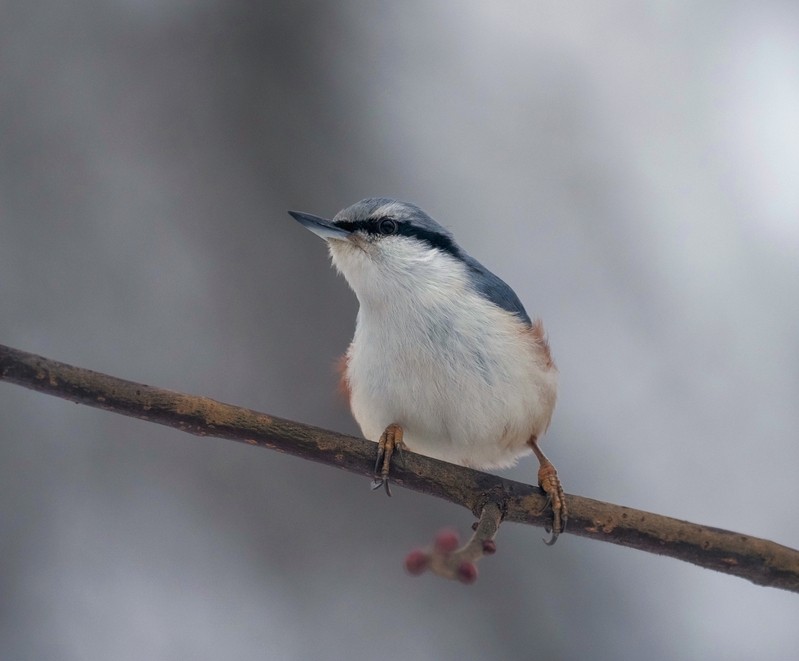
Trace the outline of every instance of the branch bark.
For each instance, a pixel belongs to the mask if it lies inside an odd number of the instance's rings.
[[[0,345],[0,380],[90,406],[180,429],[193,435],[224,438],[283,452],[329,465],[372,478],[375,453],[375,443],[209,399],[135,383]],[[799,551],[762,539],[574,495],[566,494],[570,517],[567,533],[663,555],[750,580],[756,584],[799,592]],[[429,458],[407,451],[404,460],[392,466],[392,483],[464,506],[479,517],[488,501],[502,502],[505,520],[545,527],[551,517],[541,490],[535,487]]]

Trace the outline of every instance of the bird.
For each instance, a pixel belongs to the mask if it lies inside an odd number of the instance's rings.
[[[520,457],[533,453],[539,461],[538,482],[552,508],[551,545],[564,529],[568,516],[564,492],[556,469],[538,446],[549,426],[557,399],[558,373],[541,320],[532,320],[513,289],[459,246],[450,232],[416,205],[384,197],[366,198],[338,212],[332,219],[296,211],[287,212],[303,226],[326,241],[334,267],[346,280],[359,302],[353,339],[343,358],[342,385],[348,396],[351,411],[365,438],[378,442],[374,488],[384,487],[389,495],[390,462],[394,453],[405,449],[452,463],[482,470],[513,466]]]

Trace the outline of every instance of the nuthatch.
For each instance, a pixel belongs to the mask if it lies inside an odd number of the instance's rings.
[[[540,320],[533,323],[512,288],[465,252],[448,231],[416,206],[386,198],[368,198],[340,211],[332,220],[294,211],[288,212],[305,227],[326,240],[335,266],[356,294],[360,306],[353,339],[344,359],[343,383],[349,395],[351,410],[365,437],[379,442],[375,486],[387,485],[392,452],[403,447],[431,457],[474,468],[511,467],[519,457],[533,451],[539,462],[538,480],[553,508],[552,543],[563,529],[568,514],[557,471],[537,445],[549,425],[555,404],[558,376]]]

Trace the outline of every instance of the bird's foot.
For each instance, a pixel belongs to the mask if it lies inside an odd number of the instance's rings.
[[[551,533],[551,539],[546,541],[547,545],[552,545],[556,542],[558,537],[563,531],[567,522],[568,514],[564,493],[561,483],[554,465],[548,461],[540,466],[538,473],[538,481],[541,488],[547,495],[547,504],[551,506],[553,513],[553,520],[551,528],[547,526],[547,532]]]
[[[372,489],[375,490],[383,486],[387,495],[391,496],[389,481],[389,477],[391,460],[395,450],[399,452],[400,460],[402,460],[402,451],[408,448],[403,441],[403,430],[401,426],[395,423],[391,423],[385,430],[378,441],[378,452],[374,471],[375,475],[372,485]]]
[[[546,529],[551,535],[550,539],[546,541],[547,545],[553,545],[565,528],[568,517],[568,512],[563,488],[555,467],[546,457],[538,446],[537,440],[534,436],[529,443],[539,461],[538,482],[540,487],[547,496],[547,506],[551,506],[553,513],[553,520],[551,529],[548,525]]]

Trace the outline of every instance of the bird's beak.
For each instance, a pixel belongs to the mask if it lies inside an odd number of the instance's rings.
[[[287,211],[291,216],[305,227],[315,234],[324,239],[335,239],[346,240],[351,236],[351,232],[335,225],[332,221],[320,217],[305,213],[293,211]]]

